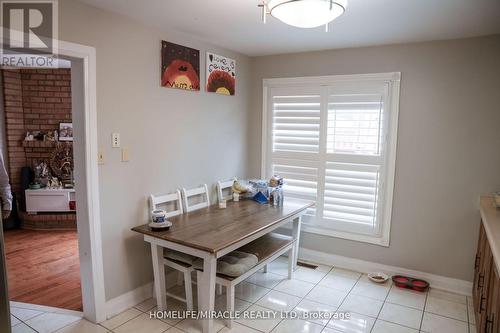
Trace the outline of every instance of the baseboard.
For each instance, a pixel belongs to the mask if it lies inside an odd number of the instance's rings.
[[[30,310],[45,312],[71,315],[83,317],[83,312],[54,307],[49,306],[26,303],[22,302],[10,301],[10,306],[13,307],[25,309]]]
[[[106,320],[138,304],[152,297],[156,298],[155,297],[153,281],[146,284],[110,300],[106,302],[105,309],[106,307]],[[176,272],[170,272],[166,276],[167,281],[176,281]]]
[[[152,297],[153,293],[153,282],[151,282],[146,284],[128,292],[110,300],[106,302],[105,309],[106,307],[106,319],[108,319]]]
[[[299,259],[315,262],[316,263],[339,267],[364,273],[381,271],[391,276],[396,274],[400,274],[424,279],[430,283],[431,287],[468,296],[471,295],[472,289],[472,282],[437,275],[399,267],[386,265],[337,255],[322,252],[304,248],[299,248]]]

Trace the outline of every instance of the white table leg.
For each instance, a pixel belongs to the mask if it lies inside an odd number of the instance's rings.
[[[295,270],[297,269],[297,265],[299,248],[299,244],[301,228],[301,216],[299,216],[299,217],[293,220],[293,225],[292,236],[295,240],[294,251],[294,265],[293,269]]]
[[[151,249],[153,266],[154,276],[154,280],[155,290],[157,302],[157,308],[160,312],[166,310],[167,303],[166,302],[166,296],[165,267],[163,261],[163,247],[157,245],[151,242]]]
[[[198,298],[199,310],[207,314],[211,313],[214,309],[215,296],[216,274],[216,263],[217,261],[215,256],[211,256],[204,259],[202,279],[198,281]],[[203,333],[213,333],[213,319],[209,318],[202,321],[203,329]]]

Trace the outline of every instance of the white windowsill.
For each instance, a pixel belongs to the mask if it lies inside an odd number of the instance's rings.
[[[364,235],[345,232],[320,227],[304,223],[302,223],[302,231],[310,233],[315,234],[343,239],[372,244],[387,247],[389,247],[389,237],[385,237]]]

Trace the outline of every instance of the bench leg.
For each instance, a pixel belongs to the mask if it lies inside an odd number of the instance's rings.
[[[193,301],[192,288],[191,275],[191,271],[187,269],[184,273],[185,294],[186,296],[186,306],[188,311],[192,311],[193,309]]]
[[[268,265],[266,264],[263,269],[263,273],[268,273]]]
[[[295,253],[295,248],[293,245],[288,252],[288,279],[292,279],[293,277],[294,272],[294,268],[296,264]]]
[[[234,285],[229,285],[231,286],[226,286],[226,303],[227,305],[226,310],[229,311],[230,315],[232,316],[235,310],[235,289]],[[232,320],[233,319],[229,318],[225,320],[225,323],[228,328],[232,328]]]
[[[301,229],[301,217],[297,217],[297,218],[293,220],[293,223],[292,236],[295,241],[294,248],[294,255],[295,261],[293,269],[295,270],[297,269],[297,265],[296,261],[298,260],[299,250],[299,245]]]

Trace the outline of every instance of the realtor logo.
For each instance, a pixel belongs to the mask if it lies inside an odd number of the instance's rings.
[[[6,66],[35,67],[53,67],[49,62],[56,59],[51,57],[56,53],[57,29],[57,4],[56,0],[11,1],[3,0],[0,2],[1,18],[2,22],[1,31],[1,35],[2,47],[1,48],[2,60],[1,64]]]

